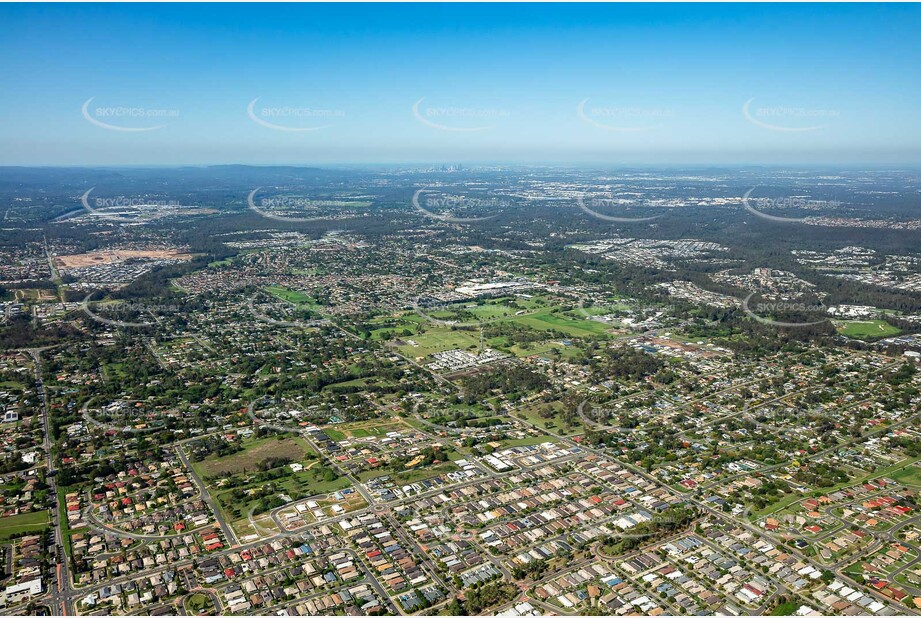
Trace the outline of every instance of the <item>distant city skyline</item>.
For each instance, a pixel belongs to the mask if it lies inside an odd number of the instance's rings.
[[[915,42],[921,9],[916,5],[735,5],[571,4],[507,5],[29,5],[0,5],[7,31],[0,43],[0,75],[5,93],[0,103],[0,165],[113,166],[240,164],[263,165],[471,164],[716,165],[913,165],[921,163],[921,52]]]

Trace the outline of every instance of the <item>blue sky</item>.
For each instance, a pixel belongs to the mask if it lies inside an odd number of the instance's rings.
[[[0,41],[0,82],[5,86],[0,106],[0,165],[297,164],[451,162],[666,164],[761,163],[915,164],[921,162],[921,48],[916,42],[921,7],[914,5],[815,4],[781,5],[594,4],[200,5],[4,5],[0,5],[4,34]]]

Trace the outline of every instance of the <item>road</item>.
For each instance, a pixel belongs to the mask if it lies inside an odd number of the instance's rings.
[[[226,539],[231,546],[235,547],[239,545],[239,541],[235,533],[224,518],[222,512],[208,491],[205,484],[190,463],[185,453],[182,445],[178,445],[176,450],[179,457],[197,486],[202,498],[211,509]]]
[[[50,495],[54,497],[55,505],[51,512],[51,519],[54,527],[52,552],[55,562],[55,575],[49,580],[48,593],[54,612],[60,611],[61,615],[71,615],[73,611],[70,601],[70,577],[66,554],[64,548],[65,540],[60,519],[60,511],[58,503],[58,492],[52,445],[50,423],[50,411],[47,394],[43,380],[41,365],[41,352],[50,348],[32,348],[25,350],[33,360],[37,393],[42,400],[43,448],[47,470],[46,479]]]

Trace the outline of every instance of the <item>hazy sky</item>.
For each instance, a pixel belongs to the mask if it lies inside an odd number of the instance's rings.
[[[4,33],[0,40],[0,165],[86,165],[454,162],[639,163],[921,163],[921,47],[917,43],[921,13],[918,5],[616,5],[287,5],[4,5],[0,5]]]

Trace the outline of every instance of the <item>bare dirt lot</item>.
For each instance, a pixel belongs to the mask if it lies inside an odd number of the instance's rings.
[[[72,255],[56,256],[56,265],[60,268],[79,268],[99,264],[104,264],[124,261],[134,258],[191,260],[193,255],[175,250],[106,250]]]

